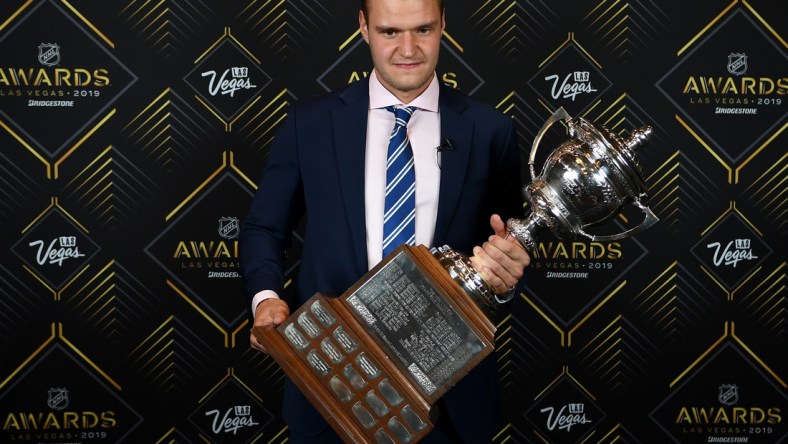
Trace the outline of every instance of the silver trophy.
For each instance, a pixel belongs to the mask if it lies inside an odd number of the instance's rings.
[[[656,223],[658,218],[643,202],[648,200],[643,169],[635,154],[636,150],[647,143],[653,128],[647,126],[633,130],[625,140],[603,126],[594,124],[582,118],[572,119],[563,108],[558,108],[537,133],[530,152],[529,163],[532,183],[523,189],[532,212],[527,219],[508,219],[507,224],[508,233],[515,237],[528,252],[536,251],[536,234],[543,230],[549,230],[560,239],[571,239],[581,236],[594,241],[613,241],[641,233]],[[501,302],[482,278],[472,267],[469,259],[446,245],[433,250],[433,254],[454,279],[482,306],[493,311],[496,304]],[[586,232],[588,228],[599,225],[618,216],[624,206],[631,203],[640,208],[644,214],[644,220],[637,226],[626,231],[610,235],[596,235]],[[565,120],[571,139],[564,142],[549,155],[538,178],[535,172],[534,163],[537,150],[542,138],[552,125],[561,120]]]

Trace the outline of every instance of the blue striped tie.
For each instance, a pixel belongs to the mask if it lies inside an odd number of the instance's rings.
[[[412,149],[407,134],[407,124],[415,109],[414,107],[398,108],[391,106],[385,109],[395,114],[395,124],[389,141],[386,179],[383,242],[383,257],[385,257],[400,244],[405,243],[415,245],[415,172]]]

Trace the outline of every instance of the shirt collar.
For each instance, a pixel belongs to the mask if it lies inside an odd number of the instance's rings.
[[[423,110],[434,112],[438,112],[439,96],[439,86],[435,72],[431,81],[426,90],[420,95],[408,104],[404,104],[382,85],[379,80],[374,69],[370,75],[369,88],[370,109],[384,108],[388,106],[413,106]]]

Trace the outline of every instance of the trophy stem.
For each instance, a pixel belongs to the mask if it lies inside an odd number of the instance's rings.
[[[515,237],[528,252],[532,252],[536,251],[537,245],[535,235],[538,231],[542,230],[546,225],[536,211],[530,215],[528,219],[508,219],[506,224],[509,234]]]

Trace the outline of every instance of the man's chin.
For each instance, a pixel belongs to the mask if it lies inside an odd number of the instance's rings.
[[[422,78],[401,78],[396,81],[391,84],[396,90],[404,92],[411,92],[425,89],[429,82],[430,77],[426,80]]]

